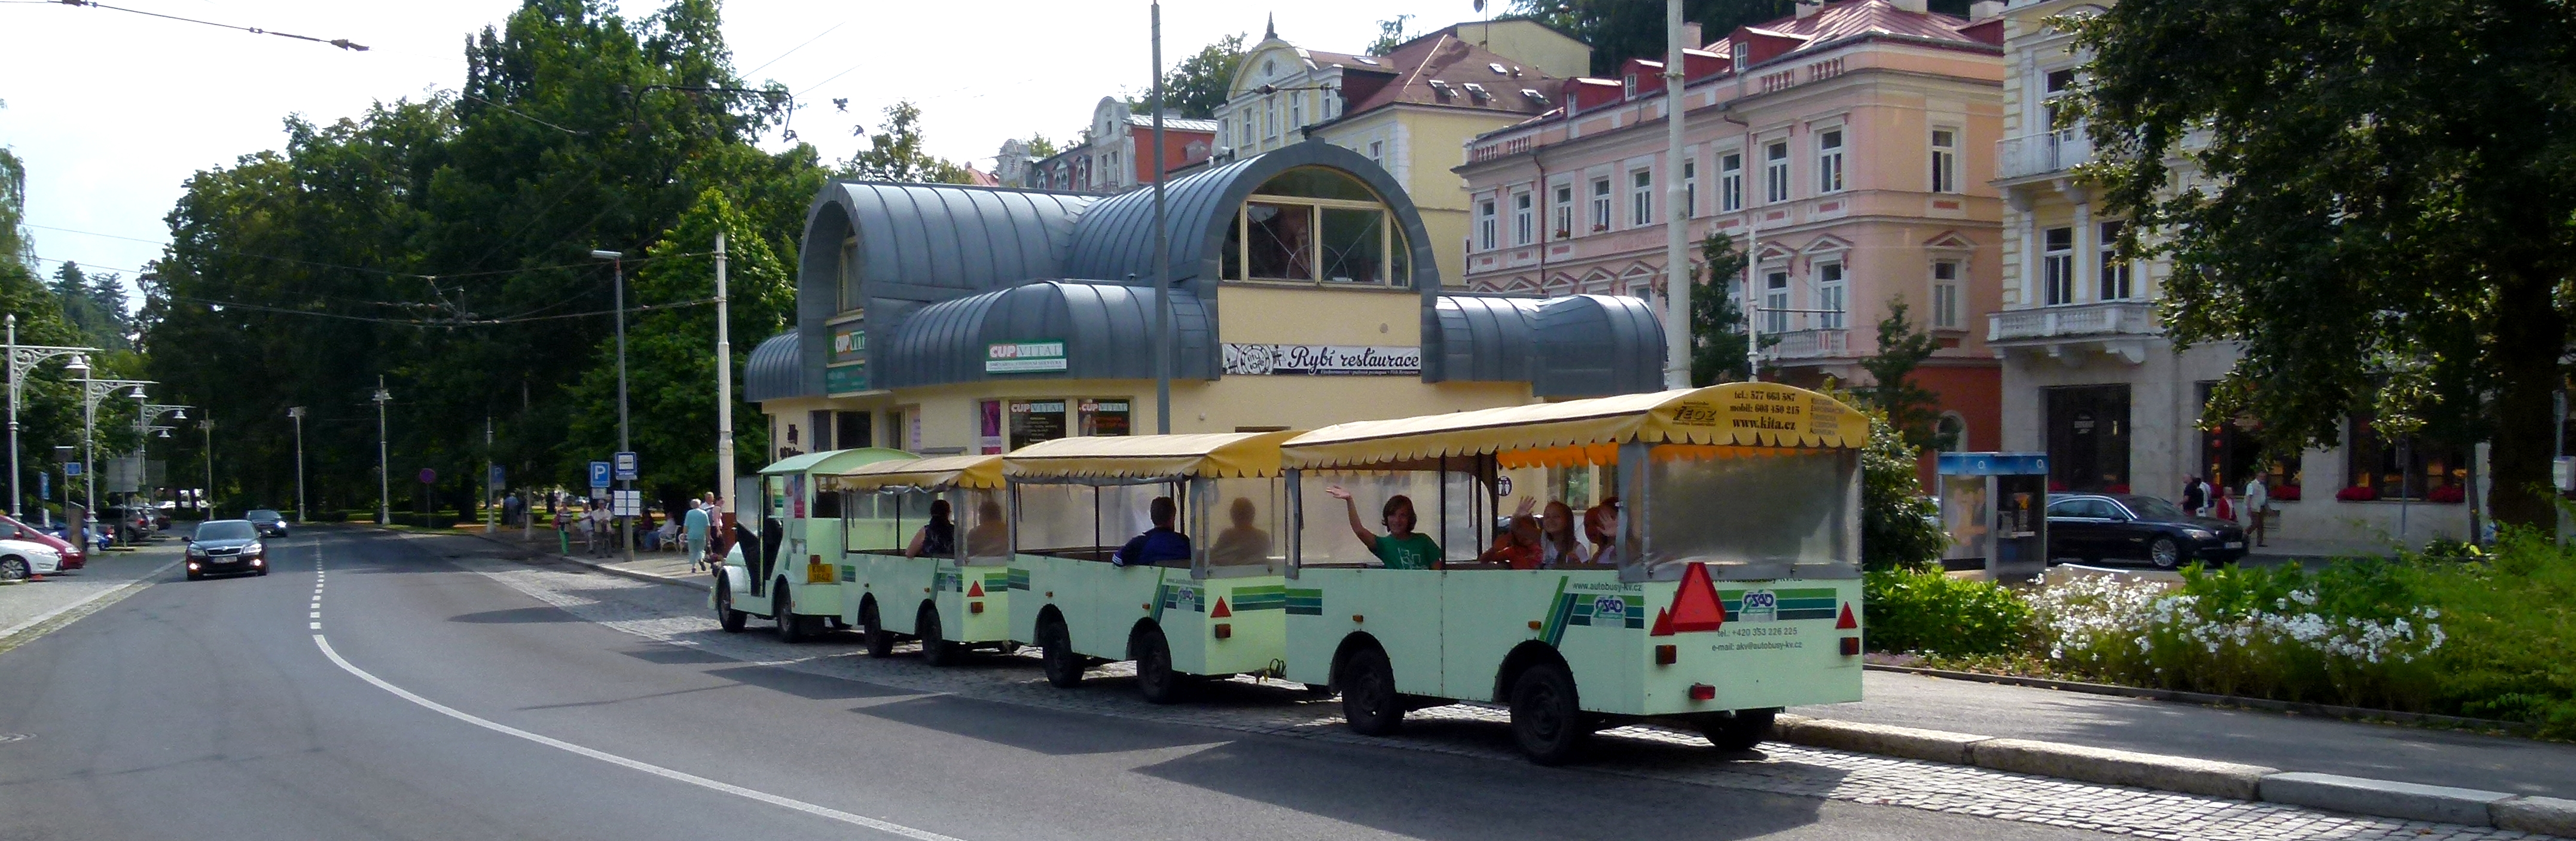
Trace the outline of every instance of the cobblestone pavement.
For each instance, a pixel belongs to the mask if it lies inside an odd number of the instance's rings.
[[[1330,742],[1436,752],[1519,763],[1499,709],[1465,703],[1415,712],[1401,736],[1372,739],[1345,729],[1336,702],[1311,698],[1296,684],[1242,678],[1204,686],[1193,703],[1154,707],[1135,696],[1126,663],[1100,667],[1079,689],[1061,690],[1045,684],[1030,653],[972,658],[965,665],[938,670],[921,663],[906,648],[890,659],[872,660],[858,653],[855,636],[791,647],[780,644],[761,625],[741,635],[720,632],[698,591],[607,576],[560,565],[535,566],[487,560],[463,562],[468,568],[582,619],[638,636],[758,664],[918,691],[1028,706]],[[1647,779],[1920,809],[2163,839],[2538,839],[2546,836],[2483,828],[2338,814],[2276,805],[2074,782],[1967,767],[1783,745],[1737,755],[1717,752],[1698,736],[1648,725],[1605,730],[1587,771]]]

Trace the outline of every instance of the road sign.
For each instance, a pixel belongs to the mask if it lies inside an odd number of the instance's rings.
[[[487,485],[497,491],[505,486],[504,476],[505,477],[504,469],[501,465],[496,464],[488,466]]]
[[[83,465],[79,462],[66,462],[64,466],[64,475],[68,478],[81,476]]]
[[[634,489],[611,490],[611,516],[620,517],[637,517],[642,516],[641,491]]]
[[[614,479],[621,481],[632,481],[637,479],[638,463],[636,454],[632,452],[618,452],[613,455],[614,463]]]
[[[610,463],[602,461],[589,462],[589,486],[594,489],[603,489],[608,487],[612,484]]]
[[[420,483],[426,485],[431,485],[436,483],[437,479],[437,474],[435,470],[431,468],[422,468],[419,472],[417,478]]]

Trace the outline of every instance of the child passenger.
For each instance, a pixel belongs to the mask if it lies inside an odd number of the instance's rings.
[[[1414,531],[1418,520],[1412,501],[1406,495],[1390,495],[1382,506],[1381,522],[1389,531],[1384,535],[1375,534],[1361,519],[1351,493],[1340,485],[1325,488],[1327,495],[1345,502],[1353,534],[1389,569],[1435,569],[1441,564],[1441,551],[1434,539]]]

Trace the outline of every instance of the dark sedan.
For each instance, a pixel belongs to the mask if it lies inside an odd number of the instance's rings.
[[[256,527],[248,520],[218,520],[201,523],[188,540],[186,555],[188,580],[198,580],[208,575],[227,574],[267,575],[268,571],[261,537]]]
[[[2091,563],[2107,559],[2143,561],[2157,568],[2170,569],[2195,561],[2214,564],[2233,562],[2247,554],[2243,528],[2227,520],[2191,516],[2172,503],[2157,497],[2127,494],[2052,495],[2047,507],[2049,553],[2051,558],[2079,558]]]
[[[289,532],[289,524],[280,512],[270,509],[251,509],[246,513],[244,518],[255,526],[262,537],[287,537]]]

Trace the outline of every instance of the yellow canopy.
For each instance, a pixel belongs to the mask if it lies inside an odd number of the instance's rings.
[[[1828,396],[1791,386],[1754,382],[1393,419],[1336,424],[1297,437],[1281,445],[1284,466],[1301,469],[1350,467],[1442,457],[1510,453],[1514,461],[1570,464],[1615,461],[1614,446],[1632,442],[1779,448],[1862,448],[1868,443],[1868,416]]]
[[[890,487],[994,489],[1002,487],[1002,455],[962,455],[875,462],[820,480],[824,490],[870,491]]]
[[[1134,436],[1091,436],[1059,439],[1026,446],[1005,456],[1005,472],[1012,477],[1073,479],[1092,478],[1144,479],[1185,476],[1223,478],[1276,476],[1281,473],[1280,443],[1298,433],[1282,432],[1186,434]]]

